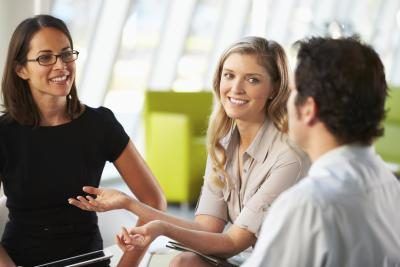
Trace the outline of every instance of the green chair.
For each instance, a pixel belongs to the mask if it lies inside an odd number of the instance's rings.
[[[386,109],[388,110],[384,124],[384,136],[378,139],[375,144],[376,150],[386,162],[393,164],[395,170],[397,166],[397,171],[399,171],[400,165],[400,101],[400,88],[396,88],[392,87],[389,92],[389,96],[386,102]]]
[[[194,203],[198,198],[203,180],[206,158],[206,151],[205,136],[209,117],[212,107],[213,96],[211,92],[184,92],[162,91],[147,91],[145,95],[145,101],[144,114],[146,142],[145,145],[145,157],[148,164],[160,183],[166,196],[168,202],[173,203]]]

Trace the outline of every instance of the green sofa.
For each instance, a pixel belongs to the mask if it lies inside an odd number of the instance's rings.
[[[212,107],[213,97],[211,92],[184,92],[162,91],[147,91],[145,95],[144,117],[145,129],[145,156],[146,160],[162,187],[169,203],[194,203],[198,198],[202,184],[206,160],[206,151],[205,136],[209,117]]]
[[[386,102],[386,109],[388,110],[384,124],[384,136],[378,139],[375,144],[376,150],[387,163],[392,163],[393,170],[399,172],[400,164],[400,87],[397,88],[393,87],[389,91],[389,96]]]

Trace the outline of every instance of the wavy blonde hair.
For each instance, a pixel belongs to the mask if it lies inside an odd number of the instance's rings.
[[[232,54],[236,53],[256,56],[258,61],[259,65],[264,67],[271,78],[273,89],[272,93],[266,104],[266,115],[274,124],[278,130],[286,133],[288,128],[287,117],[286,103],[289,96],[289,88],[288,65],[286,55],[284,49],[276,42],[267,40],[261,37],[246,37],[233,44],[224,51],[219,60],[213,79],[213,89],[215,101],[214,108],[210,117],[209,126],[207,132],[207,148],[212,164],[212,169],[210,177],[215,184],[221,187],[225,186],[228,178],[225,168],[227,157],[224,149],[220,143],[221,139],[228,134],[235,124],[234,120],[228,117],[222,105],[220,97],[220,83],[223,66],[227,58]]]

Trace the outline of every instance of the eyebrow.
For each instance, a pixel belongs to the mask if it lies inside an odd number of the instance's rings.
[[[54,51],[50,50],[41,50],[37,52],[37,54],[42,53],[51,53]],[[65,47],[61,49],[61,51],[65,51],[69,49],[71,49],[71,47],[69,46],[67,47]]]
[[[264,75],[259,73],[246,73],[245,76],[257,76],[264,77]],[[223,68],[223,71],[227,71],[235,73],[236,72],[232,70],[227,68]]]

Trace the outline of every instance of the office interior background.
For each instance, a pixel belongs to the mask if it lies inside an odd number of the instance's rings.
[[[74,42],[74,48],[80,52],[77,62],[77,81],[78,93],[82,102],[90,106],[106,106],[114,112],[142,154],[145,154],[145,133],[142,113],[146,92],[150,90],[165,91],[210,91],[213,73],[219,56],[225,47],[243,36],[256,35],[277,41],[284,46],[293,65],[294,61],[292,45],[296,40],[311,36],[327,36],[336,37],[356,35],[375,48],[383,60],[389,85],[394,89],[400,86],[400,0],[198,0],[0,0],[0,70],[2,74],[9,39],[17,24],[25,18],[42,13],[51,14],[65,21],[71,32]],[[115,169],[110,163],[105,169],[102,182],[116,187],[122,183]]]

